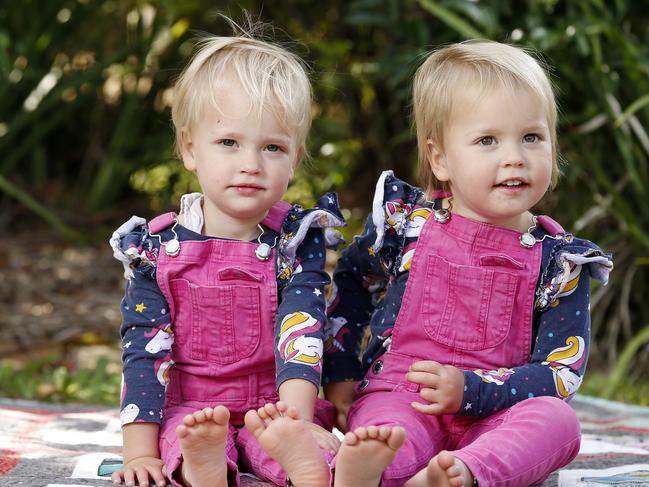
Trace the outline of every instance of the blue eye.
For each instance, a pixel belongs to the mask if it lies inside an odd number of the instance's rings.
[[[276,144],[269,144],[266,146],[266,150],[270,152],[278,152],[282,151],[282,147]]]
[[[526,134],[523,138],[523,141],[527,143],[532,143],[536,142],[540,140],[540,138],[537,134],[531,133],[530,134]]]
[[[478,144],[482,145],[483,146],[489,146],[493,145],[497,142],[496,141],[495,137],[491,136],[486,136],[479,139]]]

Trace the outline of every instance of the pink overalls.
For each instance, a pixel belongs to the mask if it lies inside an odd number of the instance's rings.
[[[383,475],[382,487],[401,485],[421,469],[442,449],[450,450],[470,468],[481,486],[526,486],[541,482],[553,471],[569,463],[579,453],[580,431],[577,417],[566,403],[553,397],[533,397],[485,418],[453,415],[436,416],[419,413],[410,405],[412,401],[423,402],[418,393],[420,386],[406,381],[405,376],[411,363],[418,360],[431,360],[469,370],[519,366],[527,362],[531,348],[532,318],[535,288],[540,269],[541,244],[525,249],[519,242],[519,232],[473,221],[454,214],[447,223],[439,223],[431,216],[425,224],[418,241],[401,307],[393,331],[390,350],[374,362],[358,388],[359,396],[352,406],[348,420],[350,430],[365,425],[401,425],[407,430],[407,440]],[[539,217],[539,222],[552,233],[558,225],[546,217]]]
[[[231,413],[226,449],[229,485],[239,485],[237,461],[240,452],[242,465],[256,475],[280,485],[286,484],[286,475],[281,466],[267,455],[243,425],[245,412],[279,400],[275,382],[275,357],[274,350],[276,309],[278,304],[275,248],[270,258],[264,261],[258,259],[255,254],[257,243],[216,239],[202,241],[182,241],[177,255],[169,255],[163,242],[157,265],[157,282],[169,305],[173,325],[174,341],[171,357],[175,364],[171,369],[159,439],[160,452],[173,485],[178,485],[174,473],[183,460],[175,430],[186,415],[208,406],[225,405]],[[274,206],[262,224],[278,232],[290,205],[280,202]],[[317,400],[314,422],[326,428],[331,428],[333,410],[328,402]],[[150,221],[149,230],[155,235],[175,222],[175,214],[169,213]]]

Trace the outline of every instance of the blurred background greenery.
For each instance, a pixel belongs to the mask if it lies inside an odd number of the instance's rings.
[[[310,63],[316,96],[314,125],[309,141],[310,161],[303,165],[289,191],[288,199],[308,204],[324,191],[337,190],[350,223],[346,236],[355,234],[368,209],[374,184],[381,170],[392,168],[400,178],[414,181],[416,155],[409,100],[411,77],[425,51],[441,44],[475,37],[510,42],[536,50],[551,68],[561,108],[560,150],[565,162],[559,187],[538,208],[558,218],[566,228],[614,253],[616,267],[608,287],[592,286],[592,350],[585,392],[645,404],[649,403],[648,367],[649,363],[649,270],[649,140],[646,129],[649,118],[649,11],[645,2],[626,0],[502,0],[498,1],[462,0],[268,0],[262,1],[142,0],[25,0],[0,6],[0,228],[4,234],[45,224],[47,238],[63,240],[69,245],[102,245],[110,231],[134,212],[148,217],[156,211],[175,209],[179,195],[197,186],[173,155],[170,115],[171,84],[191,52],[193,39],[201,32],[227,34],[231,31],[217,13],[242,21],[242,9],[275,26],[275,38],[287,42]],[[116,403],[119,374],[102,359],[89,369],[80,368],[55,354],[14,363],[0,361],[0,394],[62,401]]]

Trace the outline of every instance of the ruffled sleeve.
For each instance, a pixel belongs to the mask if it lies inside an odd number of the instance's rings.
[[[336,193],[328,193],[319,199],[315,208],[306,210],[298,206],[292,207],[284,220],[279,247],[279,268],[278,281],[281,291],[281,300],[277,312],[275,348],[276,346],[276,384],[278,388],[285,381],[298,378],[312,382],[316,389],[320,386],[322,363],[324,324],[326,320],[325,309],[325,286],[331,281],[325,270],[326,254],[326,247],[336,245],[342,240],[333,227],[343,226],[345,223],[339,209]]]
[[[575,288],[580,272],[587,271],[590,277],[606,285],[610,273],[613,269],[613,263],[611,254],[605,252],[592,242],[574,237],[570,234],[566,234],[559,243],[555,246],[543,272],[541,284],[537,289],[537,294],[535,304],[537,310],[543,311],[553,304],[559,297],[564,296]]]
[[[346,226],[346,224],[340,210],[337,194],[332,191],[318,198],[315,208],[305,209],[299,205],[293,205],[283,222],[279,246],[280,256],[294,262],[297,249],[304,240],[309,228],[321,228],[324,232],[324,241],[327,248],[335,248],[344,241],[340,233],[334,228]]]

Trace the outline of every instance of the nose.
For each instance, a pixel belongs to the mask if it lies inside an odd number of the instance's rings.
[[[513,143],[508,146],[502,160],[501,164],[505,167],[521,167],[525,165],[525,158],[523,152],[523,148],[518,143]]]
[[[254,150],[250,150],[248,151],[242,151],[241,157],[240,168],[240,172],[245,173],[252,174],[256,174],[261,172],[262,164],[262,155],[258,152]]]

